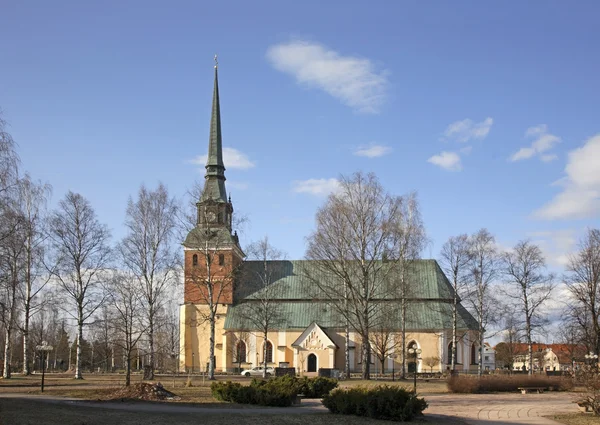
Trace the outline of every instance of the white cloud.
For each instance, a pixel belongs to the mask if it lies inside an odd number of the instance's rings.
[[[252,168],[256,165],[245,154],[235,148],[225,147],[223,150],[223,161],[226,168],[231,169],[247,169]],[[191,162],[198,165],[205,166],[208,156],[206,154],[198,156],[190,161]]]
[[[568,160],[565,170],[566,176],[558,182],[563,191],[543,207],[533,213],[535,217],[549,220],[562,219],[579,219],[597,216],[600,212],[600,133],[586,140],[583,146],[568,153]]]
[[[493,125],[493,119],[489,117],[483,121],[476,123],[470,119],[466,119],[452,123],[448,126],[444,132],[444,138],[441,140],[450,141],[456,141],[461,143],[465,143],[474,140],[482,140],[488,135],[492,125]]]
[[[461,158],[457,153],[453,152],[448,152],[444,151],[439,154],[431,157],[426,161],[449,171],[461,171],[462,169]]]
[[[559,230],[531,232],[527,234],[531,238],[532,242],[538,245],[542,251],[549,265],[556,267],[564,268],[567,264],[569,260],[569,254],[575,249],[577,242],[577,238],[576,231],[572,229],[563,229]]]
[[[380,157],[392,152],[392,148],[387,146],[381,145],[370,145],[372,146],[357,149],[353,155],[366,157],[371,158]]]
[[[345,56],[318,43],[299,40],[270,46],[267,51],[266,57],[275,69],[293,76],[298,83],[311,87],[319,88],[357,111],[365,113],[378,113],[384,101],[388,84],[386,72],[378,71],[371,60],[354,56]]]
[[[539,154],[541,160],[545,162],[552,161],[558,157],[554,154],[543,154],[553,148],[558,143],[562,140],[558,136],[548,133],[547,126],[548,125],[543,124],[528,128],[525,133],[526,138],[534,139],[530,147],[524,147],[520,149],[509,158],[513,162],[530,158]]]
[[[306,193],[319,196],[325,196],[339,189],[339,182],[336,178],[331,178],[327,179],[323,178],[324,179],[311,179],[300,181],[295,181],[292,183],[293,187],[293,191],[299,193]]]

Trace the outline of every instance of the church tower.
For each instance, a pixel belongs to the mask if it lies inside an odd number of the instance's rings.
[[[184,272],[185,276],[184,303],[207,304],[210,299],[202,282],[209,278],[214,281],[225,280],[222,291],[217,282],[212,295],[214,301],[220,304],[233,304],[233,273],[242,261],[244,255],[239,245],[237,233],[232,233],[233,204],[227,196],[225,184],[225,167],[223,162],[219,91],[218,84],[218,64],[214,66],[214,86],[207,161],[203,191],[197,203],[196,227],[189,232],[184,243]]]

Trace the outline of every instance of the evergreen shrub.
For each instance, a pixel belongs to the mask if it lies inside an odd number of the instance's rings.
[[[341,414],[361,416],[376,419],[383,419],[395,421],[409,421],[420,415],[427,407],[426,401],[422,398],[418,398],[416,394],[401,387],[383,385],[374,387],[359,387],[344,389],[336,389],[324,397],[322,402],[329,411],[335,414]]]

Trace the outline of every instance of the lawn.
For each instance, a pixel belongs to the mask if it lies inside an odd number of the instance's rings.
[[[600,425],[600,417],[597,417],[591,414],[579,413],[575,414],[569,414],[549,416],[549,418],[556,421],[566,425]]]

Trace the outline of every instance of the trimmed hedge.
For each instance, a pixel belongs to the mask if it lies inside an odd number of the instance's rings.
[[[277,406],[281,407],[290,406],[293,402],[297,394],[303,394],[308,398],[322,398],[332,390],[337,387],[337,380],[323,377],[298,379],[294,376],[287,375],[266,380],[257,379],[253,379],[248,387],[239,383],[225,382],[215,382],[211,384],[211,391],[213,396],[218,400],[243,404],[255,404],[267,406]]]
[[[447,385],[450,392],[457,393],[474,393],[497,392],[516,392],[521,387],[545,387],[560,391],[567,391],[573,389],[573,383],[572,379],[564,377],[531,376],[525,375],[489,375],[480,377],[475,377],[460,375],[456,376],[451,376],[447,381]]]
[[[335,414],[355,415],[377,419],[383,419],[395,421],[409,421],[420,415],[428,406],[424,398],[418,398],[416,394],[401,387],[383,385],[374,387],[359,387],[344,389],[336,389],[322,399],[323,405],[331,412]]]

